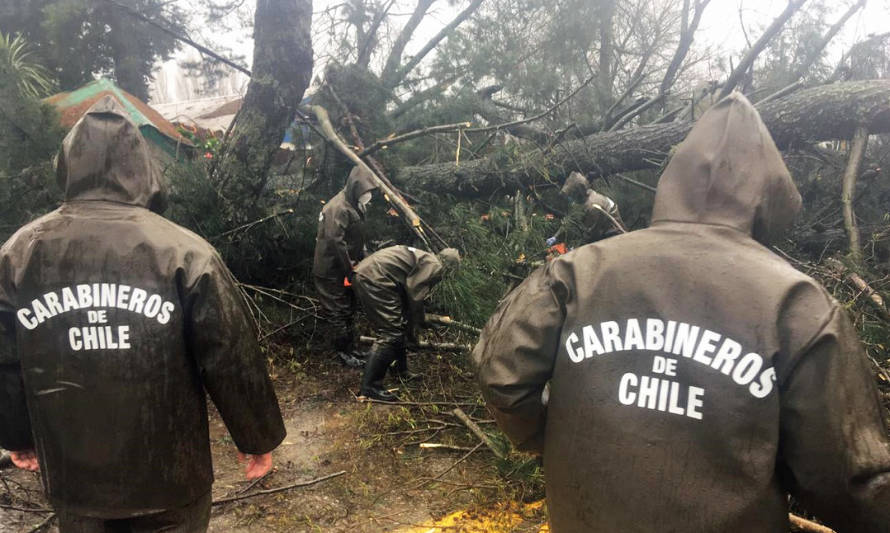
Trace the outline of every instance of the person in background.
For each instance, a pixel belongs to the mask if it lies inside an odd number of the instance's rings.
[[[740,93],[733,93],[709,109],[679,146],[659,181],[651,227],[578,248],[536,271],[503,301],[484,329],[473,354],[483,395],[502,429],[519,448],[543,454],[549,515],[554,533],[598,531],[721,533],[784,533],[789,530],[788,495],[840,533],[890,532],[890,444],[870,365],[844,308],[816,281],[792,267],[768,247],[789,227],[802,201],[781,156],[755,108]],[[549,400],[545,406],[541,393],[549,381]]]
[[[41,472],[47,496],[59,517],[60,532],[149,531],[204,532],[208,527],[213,477],[208,433],[207,392],[215,404],[240,453],[247,455],[247,479],[263,477],[272,467],[271,452],[285,437],[283,420],[243,297],[227,267],[209,243],[151,211],[163,207],[162,181],[145,140],[117,100],[107,96],[92,106],[67,135],[57,159],[57,175],[65,196],[60,208],[18,230],[0,249],[0,446],[9,450],[16,466]]]
[[[370,173],[362,167],[355,166],[349,174],[345,187],[326,204],[319,215],[313,267],[313,276],[322,310],[322,315],[335,330],[331,344],[339,360],[348,367],[361,368],[364,364],[364,354],[355,350],[355,331],[353,315],[355,306],[353,292],[347,285],[352,278],[353,268],[365,256],[365,243],[363,229],[366,211],[371,199],[373,190],[377,188]]]
[[[408,371],[406,340],[415,338],[414,331],[416,326],[425,324],[424,301],[438,282],[458,268],[461,259],[458,251],[449,247],[436,254],[402,245],[382,249],[365,258],[355,269],[354,286],[364,311],[376,329],[377,339],[371,350],[361,383],[360,395],[367,398],[388,401],[398,400],[397,396],[384,388],[382,382],[390,366],[395,376],[406,381],[418,377]]]
[[[585,244],[597,241],[627,231],[622,220],[617,204],[609,197],[599,193],[590,187],[588,180],[582,173],[572,171],[566,179],[561,190],[572,202],[580,206],[582,210],[582,218],[581,223],[585,230],[583,240]]]

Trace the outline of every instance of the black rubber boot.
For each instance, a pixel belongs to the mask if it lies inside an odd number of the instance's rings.
[[[370,354],[370,351],[363,351],[356,349],[351,351],[351,355],[355,358],[360,360],[364,362],[367,360]]]
[[[394,377],[406,383],[418,380],[422,377],[420,374],[413,373],[409,371],[407,361],[407,350],[405,346],[402,346],[396,349],[395,358],[395,363],[390,366],[390,371],[393,376]]]
[[[346,366],[352,368],[363,368],[365,365],[365,361],[354,356],[354,352],[347,352],[337,351],[336,355],[339,361]]]
[[[397,355],[391,346],[382,346],[375,345],[372,349],[366,363],[360,390],[360,396],[367,398],[384,401],[398,401],[398,396],[387,391],[383,386],[383,380],[389,367]]]

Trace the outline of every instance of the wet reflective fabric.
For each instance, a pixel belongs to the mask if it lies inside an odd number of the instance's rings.
[[[788,493],[839,532],[886,532],[890,526],[890,451],[872,373],[855,331],[841,306],[816,282],[763,246],[787,228],[801,203],[792,179],[758,113],[743,96],[735,93],[715,104],[699,121],[675,153],[659,182],[651,227],[581,247],[537,270],[504,300],[488,322],[473,353],[483,394],[502,428],[517,446],[543,453],[549,514],[553,532],[620,531],[624,533],[666,531],[721,533],[788,532]],[[540,395],[549,380],[549,404],[544,407]]]
[[[153,513],[189,504],[209,491],[212,480],[206,400],[208,392],[241,452],[256,454],[268,452],[281,442],[285,433],[278,406],[242,295],[219,255],[205,240],[148,210],[163,191],[143,137],[110,97],[93,106],[66,136],[59,159],[59,176],[66,192],[62,207],[20,229],[0,250],[0,322],[6,334],[0,338],[0,412],[13,412],[0,428],[0,445],[14,449],[36,446],[47,495],[55,507],[77,515],[116,518]]]

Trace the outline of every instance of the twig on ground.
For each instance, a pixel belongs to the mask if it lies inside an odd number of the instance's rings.
[[[422,449],[441,449],[455,451],[463,451],[465,452],[470,450],[473,448],[462,446],[458,446],[440,443],[423,442],[418,444],[418,447]]]
[[[271,470],[259,478],[256,479],[249,484],[244,488],[237,492],[236,495],[240,495],[245,493],[255,487],[258,483],[267,478],[272,474],[272,470]]]
[[[4,504],[0,504],[0,508],[5,509],[23,512],[42,513],[50,513],[54,511],[48,508],[22,507],[17,506],[13,505]]]
[[[890,320],[890,313],[885,305],[884,301],[880,294],[876,291],[862,278],[857,274],[848,269],[843,263],[833,258],[828,258],[825,262],[832,268],[842,275],[859,290],[869,297],[869,302],[879,313],[883,319]]]
[[[48,515],[45,519],[38,524],[33,527],[28,533],[35,533],[41,530],[46,527],[56,518],[56,513],[51,513],[53,514]]]
[[[405,490],[405,492],[421,488],[431,482],[438,480],[468,458],[472,454],[480,448],[484,444],[480,442],[447,468],[432,478],[427,478],[423,480],[418,484]]]
[[[491,439],[482,430],[463,410],[458,407],[452,410],[452,413],[466,425],[492,452],[498,459],[502,459],[506,456],[501,450],[497,449]]]
[[[452,319],[450,316],[446,316],[431,314],[426,314],[425,317],[428,323],[450,326],[469,332],[477,334],[481,334],[481,329],[475,327]]]
[[[475,407],[479,405],[471,402],[432,401],[426,402],[400,401],[385,401],[368,398],[361,399],[356,397],[357,400],[370,403],[377,403],[387,405],[416,406],[438,406],[442,405],[455,406],[471,406]]]
[[[428,349],[446,351],[470,351],[471,347],[470,346],[457,343],[436,343],[421,341],[416,344],[416,348],[423,349]],[[359,342],[367,344],[372,344],[378,340],[375,337],[361,336],[360,335]]]
[[[212,505],[217,505],[245,499],[261,495],[271,494],[288,490],[310,486],[333,478],[338,477],[347,473],[346,471],[340,471],[335,473],[307,481],[270,489],[262,490],[254,493],[235,496],[220,499],[212,502]]]

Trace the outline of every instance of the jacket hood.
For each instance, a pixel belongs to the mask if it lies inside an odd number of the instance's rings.
[[[349,175],[345,187],[345,194],[347,202],[353,207],[357,209],[359,197],[366,192],[374,190],[377,186],[369,172],[360,166],[354,166]]]
[[[92,106],[74,126],[64,139],[56,160],[57,181],[64,192],[64,200],[104,200],[146,207],[158,212],[164,209],[166,200],[162,177],[151,156],[148,144],[135,124],[130,120],[121,104],[114,97],[106,96]]]
[[[681,144],[659,180],[651,222],[670,221],[716,224],[736,228],[764,244],[772,242],[788,229],[801,206],[801,198],[774,142],[756,110],[742,94],[734,92],[714,105],[704,114]]]

